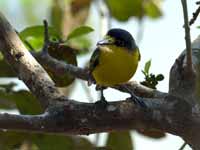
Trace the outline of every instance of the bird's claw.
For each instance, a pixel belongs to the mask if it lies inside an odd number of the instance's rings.
[[[98,108],[106,109],[105,108],[107,107],[108,103],[105,99],[105,98],[102,99],[101,97],[101,99],[95,102],[95,106]]]
[[[147,107],[145,103],[140,99],[134,95],[135,96],[131,95],[131,97],[126,100],[130,100],[133,101],[135,105],[138,105],[144,108],[146,108]]]

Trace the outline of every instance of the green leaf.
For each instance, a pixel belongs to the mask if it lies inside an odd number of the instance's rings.
[[[15,92],[7,93],[9,92],[6,92],[0,91],[0,99],[4,99],[8,101],[13,102],[15,103],[18,109],[21,114],[28,114],[33,115],[42,113],[42,109],[38,101],[30,92],[23,90]]]
[[[127,21],[130,17],[134,16],[141,17],[142,15],[142,10],[141,12],[142,8],[141,10],[142,5],[141,0],[123,0],[123,4],[121,1],[122,0],[105,0],[106,4],[107,4],[112,16],[116,19],[120,21]]]
[[[4,58],[4,57],[0,51],[0,60],[3,60]]]
[[[51,23],[52,25],[61,36],[62,33],[62,24],[64,23],[62,23],[64,15],[64,9],[63,11],[64,7],[63,6],[64,2],[59,0],[56,0],[52,1],[51,13],[49,14],[51,14],[50,17]]]
[[[20,149],[21,145],[27,142],[28,143],[30,144],[31,148],[30,150],[93,150],[94,146],[92,144],[88,139],[81,137],[75,136],[71,136],[55,134],[32,133],[28,132],[8,131],[0,131],[0,149],[5,150],[9,150]]]
[[[36,50],[41,49],[43,45],[44,37],[44,26],[40,25],[38,25],[34,26],[28,27],[23,30],[19,33],[20,38],[25,42],[26,41],[30,43],[33,47]],[[57,31],[52,27],[48,27],[48,31],[51,39],[52,38],[60,39],[60,38]]]
[[[67,37],[67,40],[71,40],[70,39],[78,37],[89,33],[93,31],[94,31],[94,29],[88,26],[81,26],[75,29],[70,33],[69,34]]]
[[[149,75],[144,71],[142,69],[142,73],[143,73],[145,77]]]
[[[157,82],[158,81],[160,81],[164,80],[164,76],[162,74],[158,74],[156,77]]]
[[[149,74],[149,70],[151,66],[151,60],[150,60],[145,63],[144,72],[148,75]]]
[[[1,69],[0,73],[0,77],[16,77],[16,74],[11,68],[8,64],[8,63],[4,61],[6,60],[0,60],[0,71]]]
[[[34,26],[28,27],[23,30],[19,33],[21,39],[25,40],[26,39],[29,37],[36,37],[34,38],[38,37],[36,38],[41,37],[43,37],[44,33],[44,26],[42,25],[38,25]],[[56,31],[53,27],[48,27],[48,29],[50,36],[57,37],[59,37],[58,33]]]
[[[117,150],[133,150],[133,145],[131,135],[132,134],[128,131],[124,131],[122,132],[113,132],[109,133],[106,145],[107,148],[108,146],[108,149]]]
[[[40,150],[74,150],[74,142],[72,138],[67,136],[58,135],[50,134],[51,135],[43,134],[36,134],[34,138],[33,137],[33,142],[38,146]]]
[[[160,17],[162,13],[161,12],[160,5],[162,1],[163,0],[148,0],[144,1],[140,0],[123,0],[123,4],[121,1],[122,0],[104,0],[106,3],[110,11],[110,13],[112,16],[113,17],[119,21],[127,21],[129,18],[134,17],[141,19],[142,17],[147,16],[152,18],[156,18]]]
[[[162,14],[160,7],[160,3],[159,0],[148,0],[150,1],[146,1],[143,6],[144,6],[144,10],[147,16],[153,19],[155,19],[163,15]]]
[[[88,54],[89,51],[90,53],[90,48],[92,44],[90,39],[88,37],[84,36],[81,36],[70,40],[68,44],[72,47],[77,49],[77,53],[78,55],[82,54],[80,55]]]
[[[30,136],[30,134],[28,133],[19,132],[11,131],[0,131],[0,148],[4,150],[10,150],[19,149],[19,148],[23,142],[28,140]]]
[[[88,139],[82,137],[78,137],[78,135],[75,140],[74,138],[75,142],[75,149],[73,150],[94,150],[94,146],[92,144]]]
[[[74,137],[70,136],[63,135],[49,134],[36,134],[34,138],[33,137],[33,142],[40,148],[38,149],[45,150],[93,150],[93,146],[86,138],[75,136]]]

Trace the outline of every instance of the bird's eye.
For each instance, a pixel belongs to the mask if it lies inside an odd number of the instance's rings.
[[[124,46],[124,42],[120,40],[116,40],[116,44],[119,46]]]

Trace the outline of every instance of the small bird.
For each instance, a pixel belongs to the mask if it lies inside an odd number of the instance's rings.
[[[97,47],[93,53],[90,60],[89,68],[92,78],[99,88],[101,92],[101,97],[100,102],[106,102],[103,92],[104,87],[107,87],[116,85],[124,83],[130,80],[131,77],[135,74],[138,64],[140,60],[140,54],[139,49],[136,44],[134,39],[131,34],[127,31],[122,29],[116,28],[114,28],[109,30],[103,39],[97,43]],[[135,103],[142,103],[137,98],[132,91],[129,91]]]

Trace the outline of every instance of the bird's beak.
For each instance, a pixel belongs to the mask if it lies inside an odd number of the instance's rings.
[[[104,45],[109,45],[113,44],[113,41],[108,38],[104,38],[104,39],[98,42],[97,45],[97,46]]]

